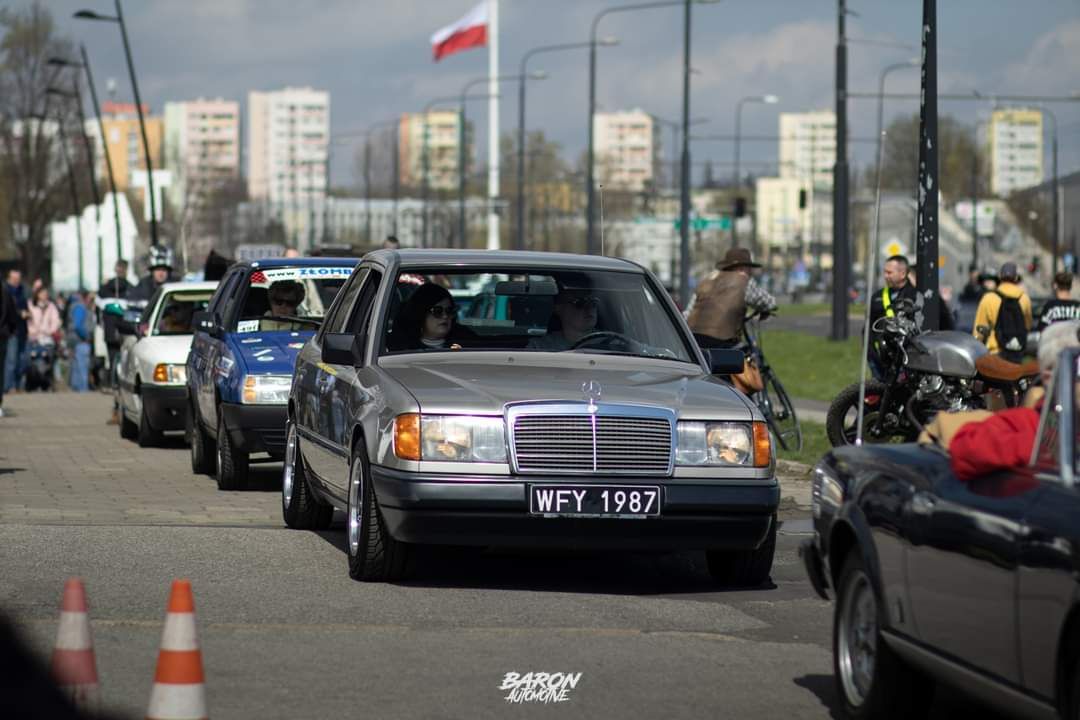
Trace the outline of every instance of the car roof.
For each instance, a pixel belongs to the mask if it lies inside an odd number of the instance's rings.
[[[286,267],[303,267],[340,266],[353,267],[361,262],[359,258],[347,257],[318,257],[282,258],[266,258],[245,263],[253,268],[262,268],[266,269]]]
[[[188,291],[215,290],[219,283],[216,281],[199,281],[197,282],[171,282],[162,284],[161,286],[163,293],[170,293],[176,291]]]
[[[436,265],[448,265],[468,267],[479,267],[495,265],[509,267],[538,267],[574,270],[613,270],[627,272],[642,273],[643,269],[638,265],[624,259],[592,255],[528,251],[443,249],[409,249],[396,250],[384,249],[371,252],[365,257],[388,265],[396,255],[400,260],[402,267],[418,267]]]

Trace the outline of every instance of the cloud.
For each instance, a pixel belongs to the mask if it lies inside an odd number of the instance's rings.
[[[1002,88],[1008,91],[1029,94],[1046,94],[1057,95],[1070,94],[1080,90],[1080,20],[1075,20],[1058,26],[1038,37],[1025,57],[1021,61],[1008,64],[1002,73]]]

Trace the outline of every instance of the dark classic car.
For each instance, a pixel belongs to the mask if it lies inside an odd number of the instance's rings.
[[[742,370],[742,353],[731,350],[702,351],[662,286],[645,269],[623,260],[548,253],[390,250],[369,253],[341,291],[322,328],[299,355],[289,400],[282,501],[285,523],[292,528],[326,528],[336,507],[346,511],[349,571],[355,579],[384,580],[403,576],[414,545],[600,547],[627,550],[704,550],[713,578],[729,584],[758,585],[768,578],[774,553],[779,495],[769,434],[757,406],[713,374]],[[491,304],[491,312],[463,312],[482,303]]]
[[[1043,408],[1030,466],[960,481],[951,471],[947,454],[933,445],[851,446],[832,451],[815,467],[813,482],[814,538],[805,542],[800,550],[813,586],[822,597],[834,596],[834,669],[839,697],[849,717],[913,717],[926,715],[937,679],[1010,714],[1028,717],[1080,718],[1080,492],[1077,461],[1078,397],[1078,351],[1064,352]]]

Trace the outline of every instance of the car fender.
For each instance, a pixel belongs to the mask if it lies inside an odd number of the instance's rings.
[[[888,614],[884,605],[884,590],[881,578],[880,562],[870,525],[865,515],[855,502],[845,502],[831,525],[826,552],[827,573],[834,590],[838,594],[838,584],[847,554],[854,548],[860,555],[865,569],[875,593],[879,605],[880,617],[887,618]]]

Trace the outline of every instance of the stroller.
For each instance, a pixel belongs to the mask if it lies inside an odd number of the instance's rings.
[[[38,389],[45,391],[53,390],[54,368],[57,356],[55,342],[50,338],[44,342],[36,343],[31,346],[29,354],[28,368],[26,374],[25,387],[28,392]]]

